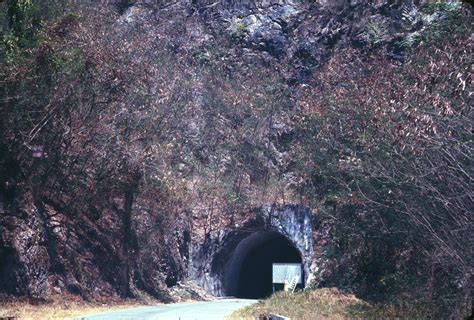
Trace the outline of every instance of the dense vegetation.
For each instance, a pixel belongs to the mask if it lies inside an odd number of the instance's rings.
[[[470,268],[469,224],[472,207],[472,173],[471,98],[468,86],[471,61],[466,51],[471,40],[467,39],[469,25],[458,21],[440,32],[435,41],[429,39],[412,50],[410,58],[402,63],[390,62],[376,51],[362,56],[352,49],[336,54],[316,77],[314,84],[305,90],[300,101],[305,108],[299,120],[301,148],[292,158],[302,155],[303,159],[313,170],[307,171],[300,188],[304,194],[326,207],[334,222],[333,230],[336,241],[331,254],[350,256],[351,263],[340,270],[335,281],[349,276],[348,283],[357,283],[364,291],[376,294],[381,291],[387,294],[414,293],[422,300],[438,299],[457,301],[461,296],[469,294]],[[350,250],[362,244],[359,250]]]
[[[238,55],[239,35],[218,35],[209,43],[196,48],[183,35],[186,16],[175,16],[172,24],[147,19],[130,28],[114,8],[38,2],[27,0],[0,1],[1,46],[0,51],[0,193],[7,206],[7,213],[22,221],[32,221],[31,205],[38,207],[47,231],[36,240],[49,243],[50,269],[58,275],[72,269],[81,289],[69,291],[88,295],[97,284],[93,278],[100,269],[112,292],[127,296],[136,294],[136,288],[162,296],[161,286],[175,284],[182,265],[168,235],[177,225],[190,218],[206,235],[215,232],[242,212],[265,203],[302,203],[310,206],[320,224],[330,225],[330,240],[324,249],[332,272],[315,284],[319,286],[338,286],[374,301],[389,301],[395,304],[410,300],[443,307],[423,309],[435,317],[446,313],[459,316],[470,305],[472,266],[469,230],[473,206],[472,177],[472,7],[435,2],[424,6],[421,13],[444,17],[419,33],[396,44],[405,52],[402,60],[385,55],[382,26],[374,24],[367,27],[367,44],[338,49],[302,83],[289,83],[284,79],[285,65]],[[94,249],[84,266],[77,267],[77,247],[65,243],[73,240],[56,229],[58,225],[67,230],[76,230],[76,236]],[[55,226],[46,212],[61,213],[64,217]],[[165,278],[150,270],[149,263],[159,264]],[[40,145],[44,156],[34,159],[31,152]],[[36,291],[30,288],[9,293],[34,295]],[[118,260],[126,264],[126,271],[114,269]],[[98,257],[105,258],[106,267],[96,267]],[[406,15],[416,24],[417,15]]]

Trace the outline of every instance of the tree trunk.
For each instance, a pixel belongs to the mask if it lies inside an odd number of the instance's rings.
[[[132,218],[132,214],[133,204],[135,196],[138,191],[139,183],[141,178],[141,174],[139,170],[136,170],[133,174],[130,183],[126,186],[124,196],[124,205],[122,219],[122,225],[123,223],[122,232],[122,245],[124,256],[124,267],[122,271],[123,283],[122,287],[121,292],[122,297],[130,297],[131,295],[130,285],[131,275],[131,264],[133,252],[131,251],[133,233],[131,224]]]

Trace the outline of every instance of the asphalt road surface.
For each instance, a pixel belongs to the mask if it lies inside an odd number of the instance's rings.
[[[234,311],[257,302],[257,300],[237,299],[223,299],[221,300],[206,302],[201,302],[183,303],[155,306],[134,308],[120,311],[116,311],[103,313],[76,318],[78,320],[124,320],[126,319],[147,320],[221,320]]]

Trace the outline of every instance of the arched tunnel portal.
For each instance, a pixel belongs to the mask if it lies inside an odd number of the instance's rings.
[[[260,231],[252,234],[240,242],[235,249],[231,257],[223,269],[223,287],[225,295],[243,298],[250,298],[254,299],[268,296],[273,292],[272,283],[272,263],[302,263],[301,255],[297,248],[284,236],[276,232]]]
[[[232,228],[224,229],[213,237],[207,237],[203,243],[196,243],[191,248],[188,280],[192,280],[210,293],[219,296],[232,296],[246,298],[260,298],[270,295],[272,291],[272,263],[300,263],[302,267],[302,282],[303,286],[309,282],[313,276],[312,266],[313,256],[312,216],[308,207],[294,205],[289,205],[279,209],[272,206],[265,206],[255,211],[254,215],[239,225],[234,224]]]

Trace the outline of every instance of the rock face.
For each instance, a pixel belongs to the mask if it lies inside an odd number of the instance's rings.
[[[122,15],[121,22],[132,26],[136,23],[156,20],[160,25],[164,22],[170,26],[181,20],[185,26],[179,34],[175,34],[172,46],[176,50],[195,51],[199,55],[206,47],[215,45],[215,40],[224,35],[230,39],[234,47],[229,52],[237,49],[236,60],[248,57],[278,66],[291,85],[303,82],[314,70],[323,65],[335,50],[351,46],[371,48],[385,46],[387,55],[395,59],[404,60],[405,50],[400,44],[403,40],[418,36],[432,21],[441,18],[420,13],[418,8],[427,1],[419,0],[377,1],[370,2],[353,0],[325,1],[291,0],[246,1],[228,1],[184,0],[171,3],[153,3],[146,1],[138,1],[128,7]]]
[[[209,31],[228,35],[234,39],[235,44],[248,48],[257,53],[266,61],[285,61],[287,68],[287,77],[290,83],[301,82],[317,67],[323,64],[334,50],[348,46],[369,47],[387,45],[387,55],[403,60],[404,50],[397,43],[402,39],[422,29],[427,22],[422,23],[417,8],[426,1],[405,0],[393,1],[377,1],[369,3],[365,1],[303,1],[299,0],[259,1],[219,1],[211,3],[197,0],[186,4],[189,12],[200,17]],[[410,19],[410,15],[418,17],[414,20]]]
[[[118,294],[126,281],[134,289],[140,289],[156,296],[165,296],[167,288],[175,286],[183,279],[192,280],[214,295],[235,295],[240,271],[247,254],[260,245],[276,239],[287,240],[299,253],[304,269],[304,283],[322,282],[328,269],[322,255],[329,228],[320,226],[314,221],[317,213],[299,205],[274,206],[249,201],[248,207],[258,207],[241,218],[230,221],[224,209],[209,217],[220,216],[226,223],[217,223],[213,231],[199,229],[204,216],[193,215],[197,208],[211,212],[214,207],[214,197],[203,198],[199,192],[190,188],[195,203],[175,201],[170,207],[177,212],[172,221],[163,221],[160,212],[162,202],[153,203],[154,192],[138,195],[132,207],[132,227],[136,236],[129,245],[134,256],[128,262],[133,270],[129,279],[121,274],[127,256],[120,247],[121,227],[118,216],[124,211],[120,200],[113,199],[113,206],[97,209],[93,204],[74,204],[82,210],[79,214],[68,207],[56,208],[53,201],[39,200],[28,194],[8,200],[8,210],[4,209],[2,196],[9,198],[7,189],[0,189],[0,293],[46,298],[53,293],[68,292],[92,299],[102,295]],[[155,39],[150,52],[165,47],[177,55],[185,52],[192,65],[215,60],[222,61],[231,78],[235,69],[243,69],[251,63],[268,68],[286,81],[289,101],[293,101],[298,85],[305,85],[305,79],[323,65],[335,50],[352,46],[370,50],[380,47],[391,59],[404,60],[405,52],[399,44],[401,40],[410,41],[440,16],[419,13],[418,9],[424,0],[375,1],[343,0],[267,0],[263,1],[203,0],[143,1],[119,1],[116,27],[126,36],[128,31],[137,29]],[[184,145],[205,140],[202,133],[206,125],[203,114],[190,112],[183,124]],[[254,142],[265,146],[256,158],[270,168],[276,167],[267,154],[273,154],[283,174],[288,160],[285,150],[278,150],[270,138]],[[291,130],[290,125],[276,119],[271,125],[269,137],[282,140]],[[192,105],[199,109],[207,108],[203,87],[194,83]],[[176,155],[176,167],[183,172],[195,169],[183,162],[184,156]],[[186,153],[200,152],[202,148],[194,147]],[[218,46],[222,51],[212,55],[212,49]],[[246,184],[246,176],[238,184]],[[195,176],[196,181],[206,178]]]
[[[297,206],[286,206],[280,209],[270,206],[266,206],[254,211],[254,215],[231,230],[222,230],[216,238],[206,238],[202,245],[197,243],[193,243],[188,277],[213,294],[218,296],[235,295],[239,278],[240,269],[248,253],[263,243],[281,237],[290,241],[300,254],[304,270],[304,283],[309,282],[313,277],[313,271],[311,267],[313,260],[313,247],[311,213],[307,207]]]
[[[167,291],[167,287],[174,286],[185,274],[185,258],[188,254],[189,239],[184,232],[177,232],[187,229],[179,221],[175,221],[176,234],[152,233],[146,229],[146,220],[141,225],[135,221],[136,233],[147,235],[143,240],[137,239],[142,253],[129,262],[135,271],[130,276],[130,280],[124,280],[128,276],[124,272],[127,260],[120,247],[120,237],[122,232],[119,221],[113,220],[115,213],[103,213],[104,219],[92,221],[86,216],[76,216],[73,220],[62,211],[40,202],[33,203],[30,199],[23,198],[7,206],[0,216],[0,299],[4,296],[26,296],[36,299],[47,299],[55,296],[76,295],[91,300],[106,301],[121,294],[121,288],[128,282],[134,296],[139,289],[165,301],[170,301],[174,299]],[[166,247],[161,245],[156,243],[166,243]]]

